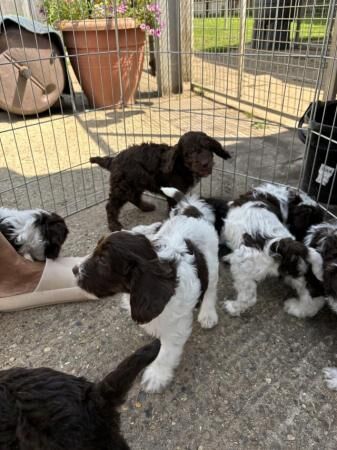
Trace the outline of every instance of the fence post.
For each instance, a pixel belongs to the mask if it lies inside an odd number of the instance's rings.
[[[180,39],[180,0],[159,0],[159,4],[162,12],[161,16],[165,26],[161,36],[156,41],[156,51],[157,79],[159,95],[168,95],[172,93],[176,94],[182,92],[181,60]]]
[[[238,90],[237,97],[240,102],[241,95],[242,85],[241,87],[244,69],[245,49],[246,28],[247,10],[247,0],[241,0],[240,5],[240,34],[239,57],[238,80]]]
[[[180,6],[181,10],[180,17],[181,41],[181,59],[182,79],[185,83],[191,81],[191,63],[193,44],[193,16],[193,1],[189,0],[180,0]]]
[[[337,34],[337,16],[335,17],[331,36],[330,49],[328,53],[329,59],[327,63],[326,67],[324,67],[323,84],[323,101],[333,100],[336,98],[337,90],[337,65],[336,56]]]

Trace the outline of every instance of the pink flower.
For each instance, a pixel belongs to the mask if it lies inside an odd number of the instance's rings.
[[[160,6],[158,4],[154,3],[152,4],[147,4],[146,6],[148,11],[155,13],[160,13]]]
[[[154,32],[154,34],[156,37],[160,37],[161,35],[161,31],[158,27]]]
[[[154,34],[155,36],[155,31],[152,27],[149,31],[149,34],[153,36]]]
[[[148,31],[149,32],[151,28],[149,25],[146,25],[146,31]]]
[[[147,24],[143,23],[140,25],[140,29],[144,31],[146,30],[146,25]]]
[[[117,8],[117,12],[121,14],[125,14],[125,13],[127,10],[127,6],[123,1]]]

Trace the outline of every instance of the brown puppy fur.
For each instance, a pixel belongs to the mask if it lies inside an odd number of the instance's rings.
[[[136,376],[157,357],[160,349],[160,342],[156,340],[138,350],[122,362],[118,367],[99,382],[94,384],[82,377],[78,377],[47,368],[16,368],[0,371],[0,449],[5,450],[130,450],[120,430],[120,415],[118,409],[124,402],[126,396]]]
[[[133,146],[113,157],[94,157],[90,159],[90,163],[95,163],[110,171],[110,190],[108,202],[106,206],[109,229],[113,231],[119,230],[123,227],[118,220],[120,210],[125,203],[130,202],[143,211],[152,211],[155,207],[151,204],[143,201],[141,197],[144,191],[148,191],[159,194],[161,186],[174,187],[185,193],[191,189],[202,178],[211,174],[213,166],[213,153],[224,159],[230,158],[230,154],[222,148],[219,142],[202,132],[188,132],[181,137],[175,147],[164,144],[145,143]]]
[[[104,297],[121,292],[130,293],[131,313],[132,319],[139,323],[147,323],[159,315],[175,292],[176,284],[176,269],[174,261],[170,262],[160,261],[150,242],[145,236],[131,233],[124,231],[120,231],[100,240],[91,257],[82,263],[81,270],[77,265],[72,270],[77,279],[78,285],[83,289],[99,297]]]

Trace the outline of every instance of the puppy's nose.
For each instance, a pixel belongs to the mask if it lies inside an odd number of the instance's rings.
[[[72,269],[72,271],[75,277],[76,276],[77,276],[79,272],[79,268],[78,265],[75,265]]]

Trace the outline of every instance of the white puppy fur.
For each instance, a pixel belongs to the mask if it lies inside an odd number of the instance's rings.
[[[333,367],[328,367],[324,369],[323,370],[323,374],[327,385],[329,389],[333,390],[337,390],[337,368]]]
[[[286,187],[265,183],[253,190],[253,196],[256,200],[248,201],[240,206],[235,206],[233,201],[228,203],[230,207],[226,215],[223,219],[224,224],[220,234],[220,242],[225,244],[232,252],[223,259],[230,264],[235,287],[238,293],[236,301],[227,300],[224,305],[227,312],[233,316],[237,316],[256,303],[257,299],[256,295],[257,283],[269,276],[278,276],[280,264],[271,250],[271,246],[282,239],[295,239],[284,224],[288,220],[289,208],[289,196],[293,193]],[[299,296],[295,299],[290,299],[285,302],[285,311],[300,318],[307,314],[314,316],[321,307],[321,302],[312,299],[306,286],[304,275],[307,269],[307,265],[311,264],[312,270],[319,280],[322,280],[322,257],[313,249],[309,249],[307,261],[301,261],[299,269],[302,275],[295,278],[291,276],[285,277],[285,282],[293,287]],[[206,220],[213,224],[216,219],[211,205],[193,194],[183,196],[176,196],[177,206],[171,210],[171,215],[181,213],[190,205],[195,206],[203,215]],[[267,193],[277,198],[280,208],[282,223],[275,213],[266,208],[261,200],[256,197],[260,194]],[[266,237],[266,245],[262,250],[244,245],[244,236],[245,232],[253,237],[258,235]],[[301,192],[299,205],[316,205],[312,199]],[[175,188],[166,188],[162,191],[168,196],[175,197]]]
[[[337,241],[337,221],[334,222],[325,222],[311,227],[306,235],[304,242],[308,247],[313,246],[319,253],[323,255],[325,260],[324,262],[325,270],[328,268],[335,268],[334,272],[329,277],[335,277],[337,272],[337,264],[336,253],[337,249],[336,245]],[[326,301],[334,313],[337,313],[337,303],[336,292],[332,290],[326,292],[326,287],[323,282],[323,287],[325,296],[317,297],[313,300],[319,303],[322,307]],[[323,370],[324,377],[328,387],[333,390],[337,390],[337,368],[329,367]]]
[[[186,246],[186,239],[190,240],[202,253],[206,261],[208,272],[208,286],[201,304],[198,320],[201,326],[208,329],[214,327],[218,321],[218,317],[216,309],[218,273],[218,236],[213,226],[202,218],[187,217],[183,215],[173,215],[163,223],[158,223],[147,226],[137,226],[130,232],[144,234],[153,244],[160,260],[175,260],[177,267],[177,276],[178,282],[174,296],[169,301],[162,313],[150,322],[142,326],[147,333],[160,339],[161,347],[158,357],[144,372],[142,382],[145,390],[149,392],[159,392],[171,381],[175,369],[179,364],[185,342],[187,341],[192,331],[193,313],[201,293],[201,285],[195,265],[195,256],[189,253]],[[123,297],[123,307],[130,311],[129,297],[126,293]]]
[[[292,235],[274,213],[263,207],[258,207],[258,202],[248,202],[240,206],[231,208],[226,217],[221,239],[234,252],[225,257],[226,261],[230,263],[231,272],[234,280],[234,285],[239,295],[235,301],[227,300],[224,305],[227,312],[233,316],[237,316],[255,304],[257,300],[257,283],[270,276],[278,276],[280,263],[270,249],[272,244],[283,239],[289,238],[294,239]],[[298,299],[290,299],[285,302],[285,312],[300,318],[305,314],[315,315],[321,306],[313,301],[306,286],[305,274],[307,265],[303,260],[301,269],[302,275],[298,277],[286,276],[283,280],[297,291]],[[267,243],[262,250],[245,246],[243,240],[244,232],[254,237],[258,234],[267,237]],[[319,254],[311,248],[308,255],[308,262],[312,264],[313,272],[322,280],[322,260]]]
[[[232,251],[225,259],[230,265],[231,272],[234,280],[234,286],[238,294],[236,301],[229,300],[225,301],[225,308],[228,313],[233,316],[237,316],[247,309],[255,304],[257,300],[257,283],[263,280],[268,276],[277,276],[279,265],[270,253],[270,245],[261,250],[244,246],[243,239],[244,232],[254,237],[257,233],[275,239],[289,238],[291,235],[284,225],[279,221],[275,214],[264,208],[256,207],[256,202],[248,202],[239,207],[234,207],[229,210],[222,233],[221,241],[225,242]]]
[[[0,208],[0,231],[17,251],[21,255],[28,259],[33,260],[43,261],[47,258],[55,259],[59,253],[68,233],[68,229],[63,218],[55,213],[51,213],[40,209],[26,210],[19,210],[4,208]]]
[[[224,305],[227,312],[235,317],[255,304],[257,300],[256,292],[257,288],[257,283],[269,276],[279,276],[279,262],[274,258],[274,254],[270,250],[271,245],[279,240],[289,238],[294,239],[291,233],[275,214],[264,207],[261,201],[256,200],[247,202],[240,206],[234,206],[230,207],[224,222],[220,237],[220,242],[225,244],[233,251],[223,259],[230,263],[231,271],[238,294],[236,301],[227,300]],[[290,314],[300,317],[310,312],[313,316],[321,306],[319,302],[313,301],[306,287],[306,282],[304,276],[294,278],[288,275],[284,280],[295,289],[298,295],[298,299],[289,299],[285,304],[285,310]],[[211,206],[205,201],[193,194],[183,196],[176,195],[177,206],[171,210],[171,216],[182,212],[191,205],[197,208],[203,215],[206,220],[213,224],[215,217]],[[278,198],[283,222],[287,220],[288,214],[289,188],[282,186],[276,186],[266,183],[253,190],[253,196],[266,192]],[[267,243],[263,250],[244,246],[244,236],[245,232],[253,237],[258,234],[266,237]],[[322,280],[322,258],[314,249],[309,249],[308,261],[318,278]],[[301,204],[311,205],[316,204],[305,194],[301,194]],[[166,188],[162,191],[168,196],[175,197],[175,188]],[[303,276],[305,273],[307,265],[303,260],[302,265]]]
[[[12,231],[9,231],[9,236],[12,241],[14,246],[18,247],[18,252],[27,259],[44,261],[45,244],[41,233],[39,229],[35,224],[36,220],[36,215],[42,213],[43,211],[38,209],[32,210],[23,210],[21,211],[13,209],[4,208],[0,208],[0,223],[1,221],[0,232],[2,227],[7,227]]]

